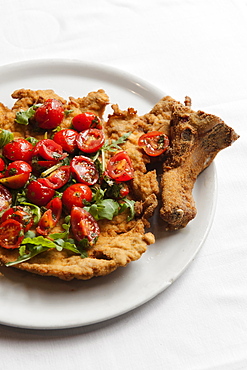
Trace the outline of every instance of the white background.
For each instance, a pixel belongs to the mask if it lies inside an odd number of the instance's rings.
[[[91,62],[97,62],[122,69],[151,83],[181,102],[186,95],[191,96],[194,110],[200,109],[219,116],[242,137],[232,147],[223,151],[215,158],[218,180],[218,196],[216,213],[211,230],[199,254],[183,275],[160,295],[139,308],[115,319],[91,326],[66,330],[50,331],[29,330],[0,326],[0,369],[80,369],[195,370],[232,370],[247,369],[247,277],[246,179],[247,59],[247,0],[241,0],[120,0],[69,0],[43,0],[39,2],[28,0],[0,0],[0,66],[13,62],[44,58],[68,58]]]

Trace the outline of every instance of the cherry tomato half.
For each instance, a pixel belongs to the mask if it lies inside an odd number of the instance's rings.
[[[123,198],[124,197],[126,197],[129,193],[130,192],[129,187],[125,184],[127,183],[122,183],[121,186],[119,193],[119,196]]]
[[[63,148],[53,140],[49,139],[43,139],[37,143],[33,149],[33,156],[39,156],[46,160],[50,160],[55,161],[53,160],[59,161],[64,159],[68,154],[63,152]]]
[[[9,208],[12,202],[12,196],[9,190],[2,185],[0,183],[0,212]]]
[[[71,227],[74,238],[78,241],[79,241],[85,238],[87,239],[90,245],[93,245],[96,241],[100,233],[100,230],[98,224],[92,215],[84,209],[80,207],[73,207],[71,213]]]
[[[15,220],[21,223],[24,229],[24,233],[28,231],[30,229],[34,222],[31,212],[30,210],[30,213],[26,211],[27,207],[17,206],[10,208],[4,212],[1,218],[0,223],[2,223],[8,219],[10,218]]]
[[[64,129],[55,133],[53,137],[53,140],[63,148],[63,150],[71,154],[72,153],[77,149],[76,139],[78,134],[75,130],[69,129]]]
[[[44,185],[52,189],[58,189],[60,188],[67,183],[70,178],[70,172],[71,174],[70,167],[71,166],[61,166],[61,167],[54,171],[48,176],[45,178],[40,178],[39,181]]]
[[[169,145],[169,141],[168,136],[163,133],[159,131],[152,131],[145,134],[144,134],[139,138],[138,143],[139,146],[143,147],[144,151],[150,156],[158,156],[165,152],[167,149]]]
[[[79,133],[76,140],[77,145],[80,150],[86,153],[93,153],[99,150],[103,145],[105,140],[104,137],[102,130],[91,128],[90,128]]]
[[[0,159],[0,172],[4,171],[6,166],[4,161],[1,157]]]
[[[15,220],[10,218],[3,222],[0,226],[0,246],[7,249],[11,249],[18,248],[20,245],[24,237],[24,232],[23,227],[21,223]]]
[[[92,192],[89,186],[85,184],[74,184],[70,186],[63,192],[62,198],[62,202],[66,209],[70,212],[73,206],[83,207],[85,201],[90,202],[92,199]]]
[[[34,116],[35,121],[37,122],[40,128],[45,129],[53,129],[60,125],[64,117],[64,110],[63,106],[61,102],[55,99],[48,99],[43,105],[38,108],[37,109]]]
[[[101,129],[102,127],[101,121],[99,117],[93,113],[91,112],[85,112],[75,116],[72,120],[72,124],[75,129],[80,132],[81,131],[91,128],[96,128]]]
[[[30,177],[30,173],[22,173],[20,174],[19,174],[7,177],[0,178],[0,183],[7,187],[11,189],[19,189],[25,186],[25,185],[28,181]]]
[[[32,203],[39,206],[44,206],[52,199],[55,194],[55,190],[47,187],[48,186],[43,185],[39,180],[35,180],[31,181],[29,185],[27,186],[27,190],[26,195],[28,200]]]
[[[47,209],[44,213],[40,219],[37,227],[36,230],[39,234],[44,235],[48,235],[51,229],[55,227],[61,216],[62,210],[62,202],[60,198],[56,197],[57,198],[54,198],[48,203],[46,207]]]
[[[4,146],[3,151],[3,155],[8,159],[12,161],[21,160],[27,162],[31,161],[32,157],[32,153],[33,147],[31,143],[24,139],[20,138],[19,138],[10,142]]]
[[[131,160],[127,153],[124,151],[122,151],[115,154],[115,155],[111,157],[107,165],[107,174],[113,179],[119,182],[126,181],[133,179],[134,174],[134,170],[132,164],[131,165]]]
[[[83,156],[76,156],[72,159],[71,164],[71,171],[78,182],[85,184],[90,186],[95,184],[98,180],[99,176],[98,172],[94,163],[90,158]]]

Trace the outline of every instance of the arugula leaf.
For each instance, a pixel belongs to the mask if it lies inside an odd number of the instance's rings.
[[[34,137],[27,137],[26,140],[32,144],[34,147],[38,142],[39,140]]]
[[[39,221],[41,217],[41,212],[40,207],[37,206],[37,205],[30,203],[23,201],[25,202],[20,202],[21,205],[25,205],[30,207],[33,215],[34,217],[34,224],[36,225]]]
[[[131,200],[127,198],[123,198],[121,203],[120,204],[120,212],[124,212],[127,208],[129,210],[130,214],[127,219],[127,221],[131,221],[134,217],[135,213],[134,204],[135,206],[135,201]]]
[[[67,116],[75,110],[72,109],[68,109],[70,110],[65,110],[64,112],[65,116]]]
[[[13,133],[9,131],[4,129],[0,129],[0,148],[1,148],[14,139],[14,137]]]
[[[37,108],[43,104],[37,104],[30,107],[25,111],[20,111],[16,113],[16,116],[15,121],[20,124],[24,125],[28,125],[29,123],[29,119],[33,117],[34,117],[35,113]]]
[[[25,254],[19,255],[19,257],[14,261],[6,263],[7,268],[8,267],[16,265],[16,264],[24,262],[45,251],[49,249],[41,245],[37,245],[39,246],[34,246],[31,250],[31,251]]]
[[[119,203],[116,201],[112,199],[104,199],[95,203],[88,207],[84,207],[84,209],[88,211],[95,219],[97,221],[101,219],[105,219],[112,220],[114,216],[118,214],[119,212]]]
[[[28,236],[24,238],[19,249],[19,257],[14,261],[6,263],[6,267],[12,266],[19,263],[24,262],[32,258],[37,255],[46,251],[50,249],[55,249],[58,251],[62,251],[64,248],[78,254],[83,258],[87,257],[86,251],[78,249],[76,245],[74,244],[74,240],[72,239],[63,240],[59,235],[64,233],[58,233],[56,234],[50,234],[48,239],[41,236],[32,237]],[[55,240],[53,241],[49,239]]]
[[[111,143],[110,144],[108,140],[105,141],[105,143],[101,149],[102,150],[113,152],[122,148],[119,145],[124,143],[131,134],[131,132],[126,132],[128,133],[123,134],[119,139],[111,141]]]

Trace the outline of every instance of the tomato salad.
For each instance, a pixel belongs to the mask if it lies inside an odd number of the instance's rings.
[[[44,138],[38,141],[35,137],[19,138],[14,138],[12,133],[5,130],[0,131],[0,146],[2,153],[0,160],[0,246],[7,249],[19,249],[19,256],[17,260],[6,264],[10,266],[27,260],[51,248],[55,248],[59,251],[66,249],[79,254],[84,258],[87,254],[87,250],[96,243],[100,233],[98,221],[104,218],[110,220],[118,214],[126,210],[129,212],[128,221],[134,217],[134,201],[128,198],[130,181],[134,178],[134,170],[129,156],[120,146],[127,140],[130,133],[125,134],[110,143],[104,136],[101,119],[92,112],[86,112],[78,114],[71,119],[71,127],[61,129],[60,125],[65,115],[71,112],[65,112],[62,103],[54,99],[48,99],[44,104],[32,106],[26,111],[16,113],[16,122],[23,125],[27,125],[31,122],[44,134]],[[167,149],[169,142],[168,138],[161,131],[142,135],[138,144],[149,156],[158,156]],[[105,154],[108,150],[110,157],[106,164]],[[53,232],[57,224],[59,232]]]
[[[110,143],[105,139],[100,118],[91,112],[84,112],[72,118],[70,128],[61,129],[60,125],[65,114],[62,104],[54,99],[50,99],[42,105],[34,106],[23,112],[18,112],[16,116],[16,122],[27,125],[32,120],[44,133],[44,138],[38,141],[35,137],[19,138],[13,138],[12,133],[5,130],[0,131],[0,144],[2,152],[0,160],[0,246],[7,249],[19,249],[19,256],[16,261],[6,264],[11,265],[25,261],[50,248],[55,248],[60,251],[65,248],[79,254],[84,258],[87,254],[87,249],[94,245],[100,233],[98,220],[105,218],[111,220],[116,215],[126,210],[130,211],[128,219],[134,218],[134,201],[128,199],[129,183],[134,174],[132,163],[127,153],[121,149],[120,145],[126,141],[130,133],[124,135],[118,140],[114,140]],[[106,151],[112,152],[110,159],[106,164],[105,155]],[[53,230],[56,225],[60,226],[57,233]],[[4,137],[4,145],[1,145],[1,136]]]

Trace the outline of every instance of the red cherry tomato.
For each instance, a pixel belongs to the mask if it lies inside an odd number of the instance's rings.
[[[44,206],[52,199],[55,194],[55,190],[48,187],[44,185],[38,180],[31,181],[29,185],[27,186],[27,190],[26,195],[28,200],[32,203],[39,206]]]
[[[153,131],[142,135],[139,139],[138,141],[138,145],[142,147],[146,153],[150,156],[158,156],[165,152],[167,149],[169,145],[169,141],[168,136],[163,133],[159,131]]]
[[[111,157],[107,165],[107,174],[113,179],[120,182],[125,181],[127,181],[133,179],[134,174],[134,170],[132,166],[130,157],[128,155],[125,151],[122,151],[115,154],[115,155]]]
[[[122,198],[127,196],[128,195],[130,190],[129,191],[129,187],[125,184],[127,183],[122,183],[121,186],[119,193],[120,197],[122,197]]]
[[[83,207],[85,202],[90,202],[92,199],[92,192],[89,186],[85,184],[74,184],[70,186],[63,192],[62,198],[62,202],[66,209],[70,212],[73,206]]]
[[[39,234],[44,235],[48,235],[51,230],[55,227],[61,216],[62,210],[62,202],[60,198],[56,197],[57,198],[54,198],[48,203],[46,207],[47,209],[40,219],[37,227],[36,230]]]
[[[52,189],[58,189],[60,188],[67,183],[70,178],[70,172],[71,174],[70,167],[71,166],[61,166],[61,167],[54,171],[48,176],[45,178],[40,178],[39,180],[43,185],[48,187]]]
[[[85,184],[90,186],[95,184],[97,181],[99,177],[99,175],[94,163],[90,158],[83,156],[76,156],[72,159],[71,164],[71,171],[78,182]]]
[[[91,112],[85,112],[75,116],[72,120],[72,124],[74,128],[78,131],[82,131],[91,128],[96,128],[101,129],[102,127],[101,121],[99,117],[93,113]]]
[[[64,129],[60,131],[59,131],[54,134],[53,140],[63,148],[63,150],[71,154],[72,153],[77,149],[76,139],[78,134],[75,130],[69,129]]]
[[[0,246],[7,249],[11,249],[18,248],[20,245],[24,237],[24,232],[23,227],[21,223],[15,220],[10,218],[3,222],[0,226]]]
[[[8,165],[4,174],[4,177],[0,179],[0,183],[1,183],[7,187],[13,189],[18,189],[22,187],[26,184],[29,179],[30,175],[32,171],[32,167],[26,162],[21,160],[18,160],[13,162]]]
[[[12,176],[20,174],[29,174],[32,172],[32,168],[27,162],[20,160],[16,160],[18,161],[11,162],[7,167],[5,173],[5,177]]]
[[[0,183],[7,187],[11,189],[19,189],[25,186],[25,185],[28,181],[30,177],[30,173],[22,173],[20,174],[19,174],[7,177],[0,178]]]
[[[10,208],[3,213],[0,223],[2,223],[8,219],[10,218],[15,220],[21,223],[24,229],[24,233],[28,231],[30,229],[34,222],[33,219],[31,212],[30,213],[26,212],[24,208],[20,206],[17,206]]]
[[[77,145],[80,150],[86,153],[93,153],[99,150],[103,145],[105,140],[104,137],[102,130],[90,128],[79,133],[76,140]]]
[[[48,99],[43,105],[38,108],[37,109],[34,116],[35,121],[37,122],[40,128],[45,129],[53,129],[60,125],[64,117],[64,110],[63,106],[61,102],[55,99]]]
[[[10,142],[4,146],[3,151],[3,155],[8,159],[12,161],[21,160],[27,162],[31,161],[32,157],[32,153],[33,147],[31,143],[24,139],[20,138],[19,138]]]
[[[0,212],[1,212],[9,208],[12,202],[12,196],[9,190],[2,185],[0,183]]]
[[[92,245],[96,242],[98,237],[100,233],[100,230],[98,225],[96,221],[92,215],[84,209],[80,207],[73,207],[71,213],[71,227],[74,238],[78,241],[80,241],[85,238],[87,239],[90,245]]]
[[[1,157],[0,159],[0,172],[4,171],[6,166],[4,161]]]
[[[54,140],[48,139],[43,139],[37,143],[33,149],[33,156],[39,156],[46,160],[52,161],[57,160],[55,161],[59,161],[65,158],[68,154],[63,152],[61,145],[57,144]]]

